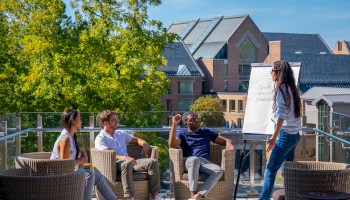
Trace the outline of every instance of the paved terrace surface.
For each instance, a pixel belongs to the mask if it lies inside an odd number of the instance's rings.
[[[240,183],[238,189],[237,196],[236,200],[257,200],[259,199],[257,196],[249,197],[247,195],[248,192],[250,192],[250,185],[249,181],[242,181],[242,179],[241,178]],[[261,192],[263,185],[263,180],[259,181],[255,181],[254,186],[255,186],[255,190],[259,193]],[[162,200],[175,200],[175,198],[168,198],[166,197],[166,193],[159,193],[159,198],[160,196]],[[274,190],[280,189],[283,188],[283,184],[275,184]],[[235,183],[236,181],[236,176],[235,178]],[[232,194],[232,198],[233,196],[235,194]],[[96,200],[96,198],[92,198],[95,200]]]

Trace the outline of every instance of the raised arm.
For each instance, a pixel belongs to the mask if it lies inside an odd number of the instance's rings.
[[[178,148],[181,143],[181,141],[180,139],[176,137],[176,129],[179,124],[181,121],[181,116],[182,115],[179,114],[175,115],[172,119],[172,124],[171,131],[170,131],[168,143],[170,148]]]

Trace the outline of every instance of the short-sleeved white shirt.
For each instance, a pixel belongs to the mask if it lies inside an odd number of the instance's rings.
[[[112,138],[112,135],[102,130],[97,136],[95,140],[95,148],[99,150],[111,149],[115,150],[117,155],[124,156],[128,156],[126,144],[130,142],[132,140],[132,136],[129,134],[123,131],[119,131],[115,130],[115,131]]]

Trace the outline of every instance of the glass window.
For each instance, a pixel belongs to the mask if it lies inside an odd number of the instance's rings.
[[[202,93],[205,93],[205,81],[202,81]]]
[[[227,59],[227,44],[225,44],[220,50],[215,57],[215,59]]]
[[[230,112],[235,112],[235,100],[229,100],[230,106]]]
[[[242,92],[248,91],[249,85],[249,81],[240,81],[239,86],[239,91],[244,91]]]
[[[192,99],[179,99],[178,104],[178,111],[189,111],[190,109],[191,104],[192,106],[193,101]]]
[[[222,100],[222,104],[223,104],[225,111],[227,107],[227,100]]]
[[[251,63],[257,62],[256,61],[256,50],[253,44],[248,37],[242,42],[242,43],[239,48],[239,74],[240,78],[243,77],[248,77],[250,76],[251,68]]]
[[[249,77],[250,75],[251,69],[251,65],[249,64],[239,64],[239,75],[243,77]]]
[[[238,124],[237,126],[241,128],[243,125],[244,120],[242,118],[238,118],[237,120]]]
[[[238,100],[238,111],[239,113],[243,113],[243,100]]]
[[[224,76],[228,76],[228,64],[224,64],[223,75]]]
[[[224,80],[224,92],[227,92],[228,90],[228,81],[226,80]]]
[[[169,99],[167,101],[167,111],[171,111],[172,109],[172,101],[173,100]]]
[[[193,94],[193,82],[191,81],[182,81],[178,82],[178,94]]]

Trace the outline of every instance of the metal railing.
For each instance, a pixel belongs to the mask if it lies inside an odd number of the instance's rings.
[[[7,127],[7,121],[1,121],[1,129],[2,136],[0,136],[0,168],[5,169],[14,167],[14,156],[21,153],[22,149],[22,139],[27,137],[31,134],[36,134],[36,139],[37,151],[43,151],[45,134],[58,133],[62,131],[62,128],[42,128],[42,116],[38,116],[36,124],[38,128],[28,128],[24,130],[21,130],[21,117],[16,117],[16,123],[15,128]],[[300,143],[301,147],[301,160],[311,160],[306,156],[310,155],[310,148],[307,147],[311,144],[307,140],[315,138],[315,151],[312,159],[318,161],[325,160],[323,161],[350,163],[350,141],[349,141],[317,128],[310,128],[302,127],[302,135]],[[89,116],[89,126],[79,130],[80,137],[82,136],[87,140],[86,144],[88,149],[94,147],[94,143],[95,133],[100,132],[101,128],[99,127],[95,127],[95,116]],[[142,132],[161,133],[163,137],[168,138],[168,134],[170,130],[170,126],[166,128],[121,128],[117,130],[123,130],[131,134],[138,132]],[[242,134],[242,128],[211,128],[212,130],[222,134],[222,133],[235,135],[238,140],[234,141],[235,145],[239,148],[243,142],[239,139]],[[320,154],[319,142],[321,138],[325,140],[323,146],[327,143],[330,148],[322,148],[323,154]],[[337,135],[348,135],[348,130],[337,130]],[[254,179],[250,180],[251,192],[255,191],[254,187]],[[251,156],[251,163],[254,163],[254,156]],[[263,147],[264,155],[266,155],[265,149]],[[336,153],[339,156],[331,156]],[[326,158],[328,154],[329,159],[324,159]],[[335,130],[335,128],[331,128],[330,130]],[[170,191],[172,191],[170,184]],[[54,137],[57,138],[58,135]]]
[[[63,128],[30,128],[0,137],[1,153],[1,168],[4,169],[8,168],[7,163],[8,158],[8,154],[7,143],[15,143],[15,150],[14,154],[21,154],[21,138],[28,136],[28,134],[33,132],[37,133],[37,140],[38,152],[43,151],[43,140],[42,138],[45,133],[61,132]],[[316,141],[318,137],[327,138],[327,142],[332,143],[339,142],[342,150],[350,150],[350,141],[341,138],[316,128],[302,128],[302,136],[306,136],[301,139],[302,152],[302,156],[303,160],[306,160],[306,155],[307,143],[306,141],[307,137],[316,137]],[[118,130],[123,130],[132,134],[136,132],[153,132],[166,133],[165,135],[170,132],[170,128],[125,128]],[[95,135],[94,133],[98,132],[102,129],[98,127],[92,127],[90,128],[82,128],[80,131],[81,134],[85,134],[89,133],[89,138],[90,142],[89,148],[92,148],[94,145],[94,139]],[[240,135],[242,130],[239,128],[212,128],[212,130],[221,133],[232,133]],[[318,151],[319,151],[318,145],[316,145],[316,150],[315,155],[316,161],[320,161],[319,155]],[[334,148],[329,148],[329,155],[333,155]],[[350,164],[350,159],[346,159],[342,162]],[[333,157],[329,157],[331,162],[336,161]],[[305,133],[310,131],[314,132],[313,134]]]

